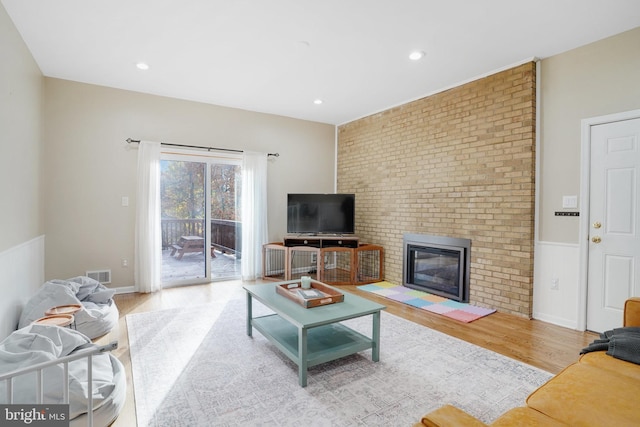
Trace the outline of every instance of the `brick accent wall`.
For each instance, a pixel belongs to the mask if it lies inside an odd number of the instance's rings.
[[[404,232],[472,239],[470,301],[475,304],[530,318],[532,313],[535,162],[535,63],[531,62],[395,108],[340,126],[338,130],[337,192],[356,193],[356,234],[364,242],[382,245],[385,251],[385,280],[402,284],[402,239]]]

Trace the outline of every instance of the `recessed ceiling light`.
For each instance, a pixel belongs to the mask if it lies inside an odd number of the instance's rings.
[[[312,102],[314,102],[314,104],[319,105],[323,103],[324,102],[320,99],[316,99]]]
[[[417,61],[421,59],[425,56],[425,53],[422,51],[413,51],[409,56],[410,59],[414,61]]]
[[[149,65],[143,62],[138,62],[136,65],[137,68],[141,70],[147,70],[149,69]]]

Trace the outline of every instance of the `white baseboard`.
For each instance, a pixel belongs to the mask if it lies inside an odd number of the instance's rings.
[[[576,320],[563,318],[556,316],[550,315],[546,313],[542,313],[534,311],[533,314],[533,318],[537,320],[543,321],[549,323],[559,326],[575,330],[578,330],[577,324]]]
[[[122,286],[124,287],[119,287],[113,288],[111,289],[115,289],[117,295],[118,294],[122,294],[135,293],[135,287],[133,286]]]

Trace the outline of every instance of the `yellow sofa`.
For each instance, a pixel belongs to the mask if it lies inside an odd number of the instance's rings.
[[[582,354],[579,361],[569,366],[535,391],[527,398],[525,407],[514,408],[501,416],[490,425],[499,426],[640,426],[640,365],[608,356],[604,350]],[[446,405],[424,416],[414,427],[475,426],[488,426],[455,406]],[[640,296],[626,300],[624,312],[624,326],[640,327]]]

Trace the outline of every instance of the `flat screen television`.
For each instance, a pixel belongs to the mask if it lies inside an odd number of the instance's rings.
[[[355,219],[355,194],[288,194],[287,205],[287,233],[296,234],[353,234]]]

